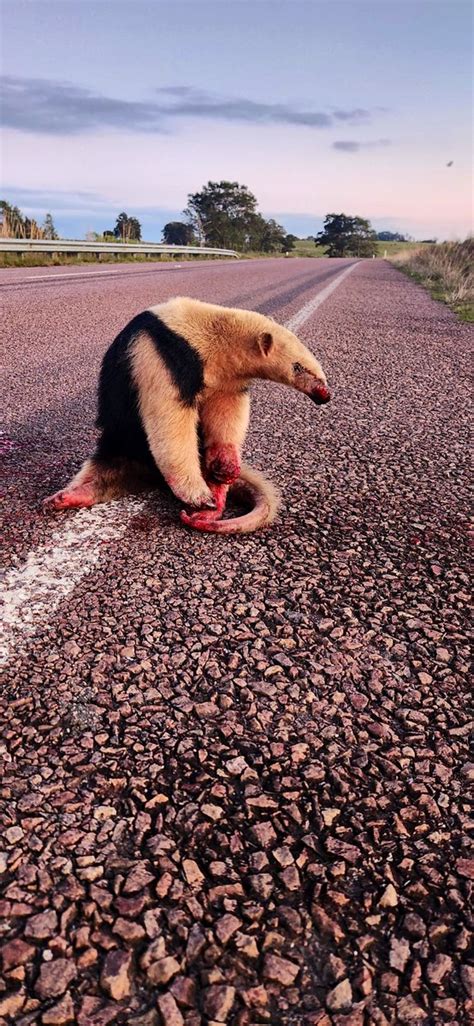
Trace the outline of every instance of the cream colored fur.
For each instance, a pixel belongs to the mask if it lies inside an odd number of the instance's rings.
[[[212,494],[201,473],[198,444],[198,408],[184,405],[180,400],[178,391],[151,340],[144,334],[135,340],[132,357],[132,372],[138,389],[140,413],[151,451],[157,465],[175,495],[183,501],[197,507],[213,505]]]
[[[205,470],[216,447],[233,446],[239,460],[249,423],[250,401],[246,389],[254,377],[284,383],[307,393],[312,378],[326,383],[325,375],[317,359],[292,333],[271,319],[255,312],[219,306],[184,297],[177,297],[150,308],[170,329],[185,338],[201,357],[204,369],[204,387],[193,406],[182,403],[178,390],[152,341],[146,333],[139,334],[132,343],[130,351],[132,374],[137,387],[141,417],[151,451],[157,466],[176,496],[186,504],[199,508],[213,505],[212,493],[204,478],[199,453],[198,426],[203,434]],[[231,521],[219,521],[205,529],[221,533],[252,531],[273,521],[278,508],[278,493],[261,474],[246,466],[241,468],[239,479],[231,484],[231,493],[239,494],[254,502],[253,511]],[[135,467],[134,482],[129,480],[125,466],[117,471],[97,470],[93,461],[88,460],[64,492],[52,497],[51,506],[59,496],[91,490],[92,500],[88,505],[113,498],[137,487],[144,487],[147,474],[140,476]],[[305,371],[295,377],[295,365]]]
[[[234,444],[241,451],[248,429],[250,413],[250,396],[248,392],[221,391],[217,388],[210,390],[200,406],[200,420],[204,436],[206,447],[219,444]]]
[[[165,303],[149,308],[175,332],[182,335],[197,349],[205,363],[205,384],[223,389],[227,381],[234,390],[237,381],[240,386],[256,377],[293,385],[292,364],[298,361],[321,380],[326,381],[325,375],[319,362],[294,334],[270,318],[257,312],[219,306],[184,297],[175,297]],[[266,335],[271,335],[273,344],[269,353],[266,357],[262,348],[262,341]]]
[[[220,520],[215,522],[215,533],[248,533],[270,525],[276,518],[280,503],[280,495],[278,489],[260,472],[246,464],[242,464],[239,477],[235,483],[231,485],[229,491],[233,496],[253,503],[251,511],[243,516],[226,520]]]

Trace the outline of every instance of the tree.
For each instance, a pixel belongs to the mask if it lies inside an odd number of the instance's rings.
[[[390,242],[407,242],[406,236],[396,232],[391,232],[386,230],[381,232],[377,233],[377,238],[379,241]]]
[[[129,241],[141,241],[141,225],[137,218],[131,217],[129,220]]]
[[[50,240],[54,240],[58,238],[58,235],[56,231],[51,213],[47,213],[43,224],[42,229],[43,238]]]
[[[136,218],[128,216],[125,212],[121,212],[118,216],[114,230],[114,235],[117,239],[121,239],[123,242],[138,241],[141,239],[141,227],[140,223]]]
[[[285,240],[287,237],[284,228],[273,219],[264,221],[264,228],[261,243],[261,248],[263,252],[282,252],[285,248]]]
[[[26,219],[18,207],[12,205],[3,199],[0,203],[1,233],[2,237],[26,238],[26,232],[25,223]]]
[[[185,212],[188,221],[199,240],[210,245],[243,249],[256,229],[255,217],[262,216],[257,214],[257,199],[248,189],[237,182],[222,181],[218,182],[208,182],[201,191],[188,195],[188,206]]]
[[[359,217],[353,217],[353,231],[348,255],[360,257],[371,257],[377,255],[378,249],[376,235],[369,221]]]
[[[293,234],[289,233],[285,237],[283,241],[283,252],[290,252],[295,249],[295,244],[298,240],[298,237]]]
[[[24,237],[31,239],[38,239],[45,238],[44,231],[38,224],[35,219],[31,219],[25,216],[24,223]]]
[[[118,215],[115,226],[114,230],[114,234],[116,238],[124,241],[128,240],[128,223],[129,219],[127,214],[123,212]]]
[[[241,249],[246,250],[268,252],[282,251],[285,237],[285,229],[273,219],[266,220],[259,212],[249,216],[246,227],[246,231],[241,243]]]
[[[169,245],[191,245],[196,242],[195,234],[191,225],[184,222],[177,221],[173,221],[168,223],[164,226],[162,236],[165,243]]]
[[[344,214],[328,214],[325,219],[323,231],[316,236],[316,244],[326,247],[328,256],[333,257],[359,256],[364,257],[375,255],[377,251],[376,235],[371,226],[369,221],[359,217],[349,217]]]
[[[257,199],[246,186],[224,180],[220,182],[209,181],[201,191],[188,196],[188,206],[184,213],[193,232],[201,244],[233,248],[243,251],[248,250],[268,252],[282,251],[286,234],[284,228],[272,219],[267,220],[257,211]]]

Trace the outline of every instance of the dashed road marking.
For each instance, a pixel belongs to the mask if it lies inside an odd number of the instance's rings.
[[[22,637],[32,635],[51,622],[51,615],[74,589],[76,585],[102,561],[104,543],[118,541],[126,534],[131,518],[145,508],[146,500],[128,497],[88,509],[79,510],[62,525],[55,530],[48,541],[30,553],[24,565],[6,572],[2,591],[3,619],[0,629],[0,666],[8,663]],[[302,326],[315,311],[357,265],[352,264],[296,313],[285,325],[289,330],[295,331]]]

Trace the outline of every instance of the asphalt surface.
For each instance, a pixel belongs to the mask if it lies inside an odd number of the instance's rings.
[[[179,524],[174,500],[161,494],[54,518],[40,513],[40,499],[65,483],[93,446],[94,391],[101,355],[116,332],[138,310],[178,293],[255,309],[286,322],[349,265],[345,261],[265,260],[261,262],[122,268],[68,278],[40,269],[5,271],[0,279],[7,370],[4,529],[7,544],[8,654],[0,696],[2,749],[0,869],[3,873],[0,1023],[157,1026],[429,1026],[466,1024],[472,1012],[473,970],[468,960],[469,896],[474,867],[467,836],[472,825],[468,656],[468,363],[470,328],[381,260],[361,262],[299,330],[326,369],[334,400],[322,410],[278,385],[256,385],[246,458],[273,478],[284,494],[280,520],[264,534],[225,538],[187,533]]]

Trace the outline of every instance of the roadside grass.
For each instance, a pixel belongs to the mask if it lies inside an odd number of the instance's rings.
[[[390,258],[402,250],[417,248],[425,245],[418,242],[389,242],[377,241],[377,256]],[[325,247],[317,246],[310,240],[299,240],[295,243],[295,247],[290,256],[309,257],[323,257],[327,255]]]
[[[0,268],[15,267],[41,267],[91,264],[152,262],[187,261],[207,259],[226,259],[218,256],[208,256],[200,254],[139,254],[132,251],[126,254],[98,253],[88,253],[68,254],[59,252],[50,254],[34,253],[0,253]],[[320,258],[327,256],[325,247],[318,246],[310,240],[296,240],[294,249],[289,253],[289,258]],[[415,243],[377,242],[378,256],[390,259],[398,253],[420,248],[425,244]],[[240,253],[240,259],[286,258],[283,252],[266,253],[257,251]]]
[[[383,241],[377,240],[378,256],[381,257],[385,257],[385,252],[388,259],[402,252],[408,251],[409,252],[415,249],[425,248],[427,244],[414,241],[410,242]]]
[[[164,262],[175,261],[180,262],[205,259],[209,260],[226,258],[218,256],[199,254],[139,254],[131,252],[125,254],[101,253],[86,253],[70,254],[57,252],[49,254],[36,253],[0,253],[0,268],[15,267],[42,267],[93,264],[105,264],[149,262]],[[291,257],[321,257],[325,255],[324,247],[317,247],[310,241],[300,240],[290,254]],[[284,253],[245,252],[240,254],[240,259],[285,258]]]
[[[204,259],[203,255],[183,254],[136,254],[90,253],[67,254],[58,252],[49,254],[35,253],[0,253],[0,268],[15,267],[42,267],[93,264],[148,263],[177,261],[178,262],[191,261],[197,259]],[[225,258],[211,255],[204,255],[205,259],[209,260]]]
[[[295,242],[295,247],[290,254],[293,256],[317,258],[325,256],[325,247],[318,246],[311,240],[300,239]]]
[[[446,304],[456,313],[460,320],[474,322],[474,239],[470,238],[462,242],[451,242],[428,245],[402,250],[390,258],[395,266],[420,284],[427,288],[433,298]]]

